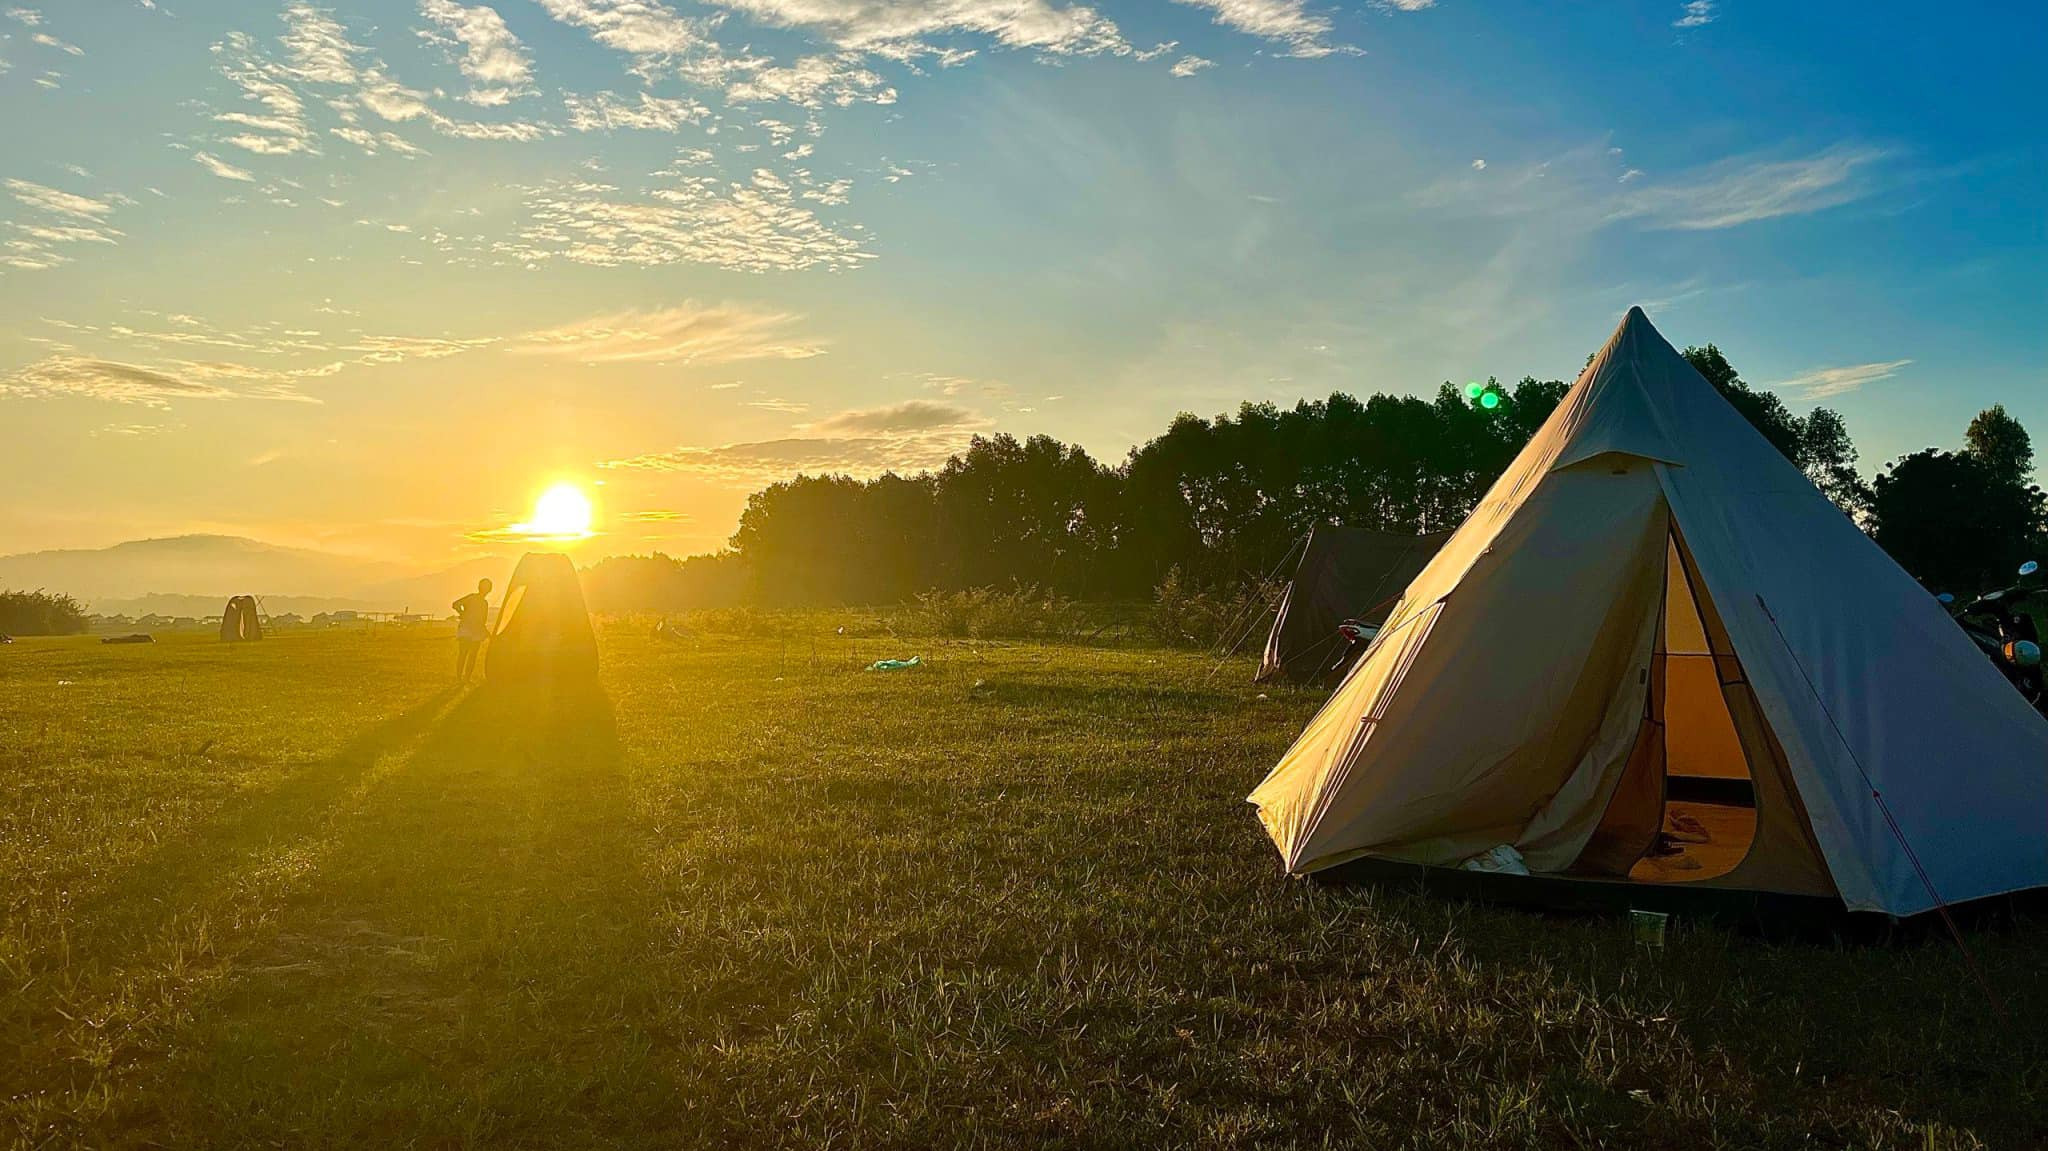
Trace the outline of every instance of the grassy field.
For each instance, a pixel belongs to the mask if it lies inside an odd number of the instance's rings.
[[[52,639],[0,647],[0,1138],[28,1146],[702,1146],[2039,1147],[2048,1140],[2048,924],[1979,931],[1971,941],[2008,1014],[1995,1017],[1951,942],[1781,945],[1684,924],[1663,952],[1636,948],[1623,926],[1286,880],[1242,798],[1313,710],[1317,697],[1249,687],[1249,665],[1154,649],[848,640],[821,616],[779,636],[658,641],[625,624],[605,631],[602,693],[540,704],[449,690],[446,634],[402,631],[289,634],[241,649],[193,636],[141,648]],[[857,662],[922,652],[926,668],[864,673]]]

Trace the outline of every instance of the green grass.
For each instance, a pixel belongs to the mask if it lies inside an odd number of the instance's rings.
[[[608,630],[601,695],[540,703],[446,690],[452,640],[426,632],[287,634],[241,649],[193,636],[144,648],[32,640],[0,649],[0,1133],[25,1146],[722,1146],[2027,1147],[2048,1144],[2048,927],[2035,923],[1974,934],[1971,944],[2008,1010],[1995,1018],[1951,942],[1784,946],[1686,924],[1661,953],[1635,948],[1622,925],[1285,880],[1242,798],[1314,709],[1316,697],[1249,687],[1249,665],[1151,649],[848,640],[814,619],[796,639],[708,635],[686,644]],[[855,661],[922,651],[923,670],[866,674]]]

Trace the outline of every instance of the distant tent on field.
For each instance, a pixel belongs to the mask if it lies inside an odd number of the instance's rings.
[[[1935,600],[1832,505],[1633,309],[1553,414],[1406,593],[1371,648],[1250,799],[1290,872],[1411,870],[1461,883],[1477,870],[1498,890],[1547,891],[1574,902],[1598,887],[1627,901],[1709,892],[1753,902],[1792,894],[1899,916],[2048,883],[2048,725],[1983,657]]]
[[[1335,682],[1361,654],[1371,636],[1355,637],[1343,626],[1352,621],[1374,627],[1382,624],[1404,589],[1450,536],[1449,532],[1418,536],[1328,525],[1314,527],[1278,609],[1256,678],[1258,682],[1281,680],[1297,683]]]
[[[256,598],[248,595],[237,595],[228,600],[224,610],[219,634],[222,640],[232,642],[250,641],[263,638],[263,629]]]
[[[495,682],[542,680],[565,682],[595,678],[597,666],[596,643],[577,572],[566,554],[535,551],[522,557],[511,577],[485,657],[487,678]]]

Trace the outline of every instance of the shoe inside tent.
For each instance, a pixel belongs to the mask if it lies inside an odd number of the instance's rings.
[[[219,635],[222,640],[232,642],[256,640],[263,638],[263,627],[256,597],[249,595],[237,595],[227,601],[223,613]]]
[[[597,668],[596,643],[577,572],[566,554],[533,551],[521,558],[509,582],[485,656],[487,679],[493,682],[534,682],[568,684],[595,679]]]
[[[1381,626],[1402,591],[1450,536],[1448,532],[1419,536],[1321,524],[1310,533],[1295,572],[1283,596],[1266,643],[1255,682],[1335,683],[1367,646],[1339,630],[1349,621]]]
[[[1573,904],[1597,889],[1641,907],[1677,891],[1819,898],[1849,910],[1907,914],[2048,883],[2048,727],[1919,585],[1834,506],[1658,334],[1640,309],[1632,309],[1559,406],[1406,593],[1371,648],[1250,799],[1289,871],[1452,869],[1507,845],[1532,874],[1485,877]]]

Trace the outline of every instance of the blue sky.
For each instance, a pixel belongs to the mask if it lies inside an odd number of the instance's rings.
[[[1717,342],[1749,380],[1845,413],[1870,471],[1907,449],[1957,443],[1972,412],[1997,401],[2048,437],[2048,184],[2037,77],[2048,12],[2037,5],[1498,4],[1463,0],[1334,5],[1271,0],[1084,6],[1048,0],[489,0],[373,0],[330,7],[276,0],[0,0],[0,536],[7,552],[207,529],[431,564],[463,556],[556,479],[592,487],[610,551],[710,549],[725,538],[747,491],[790,471],[928,467],[977,431],[1051,432],[1113,461],[1175,414],[1344,391],[1431,391],[1443,379],[1572,375],[1629,304],[1640,302],[1674,343]]]

